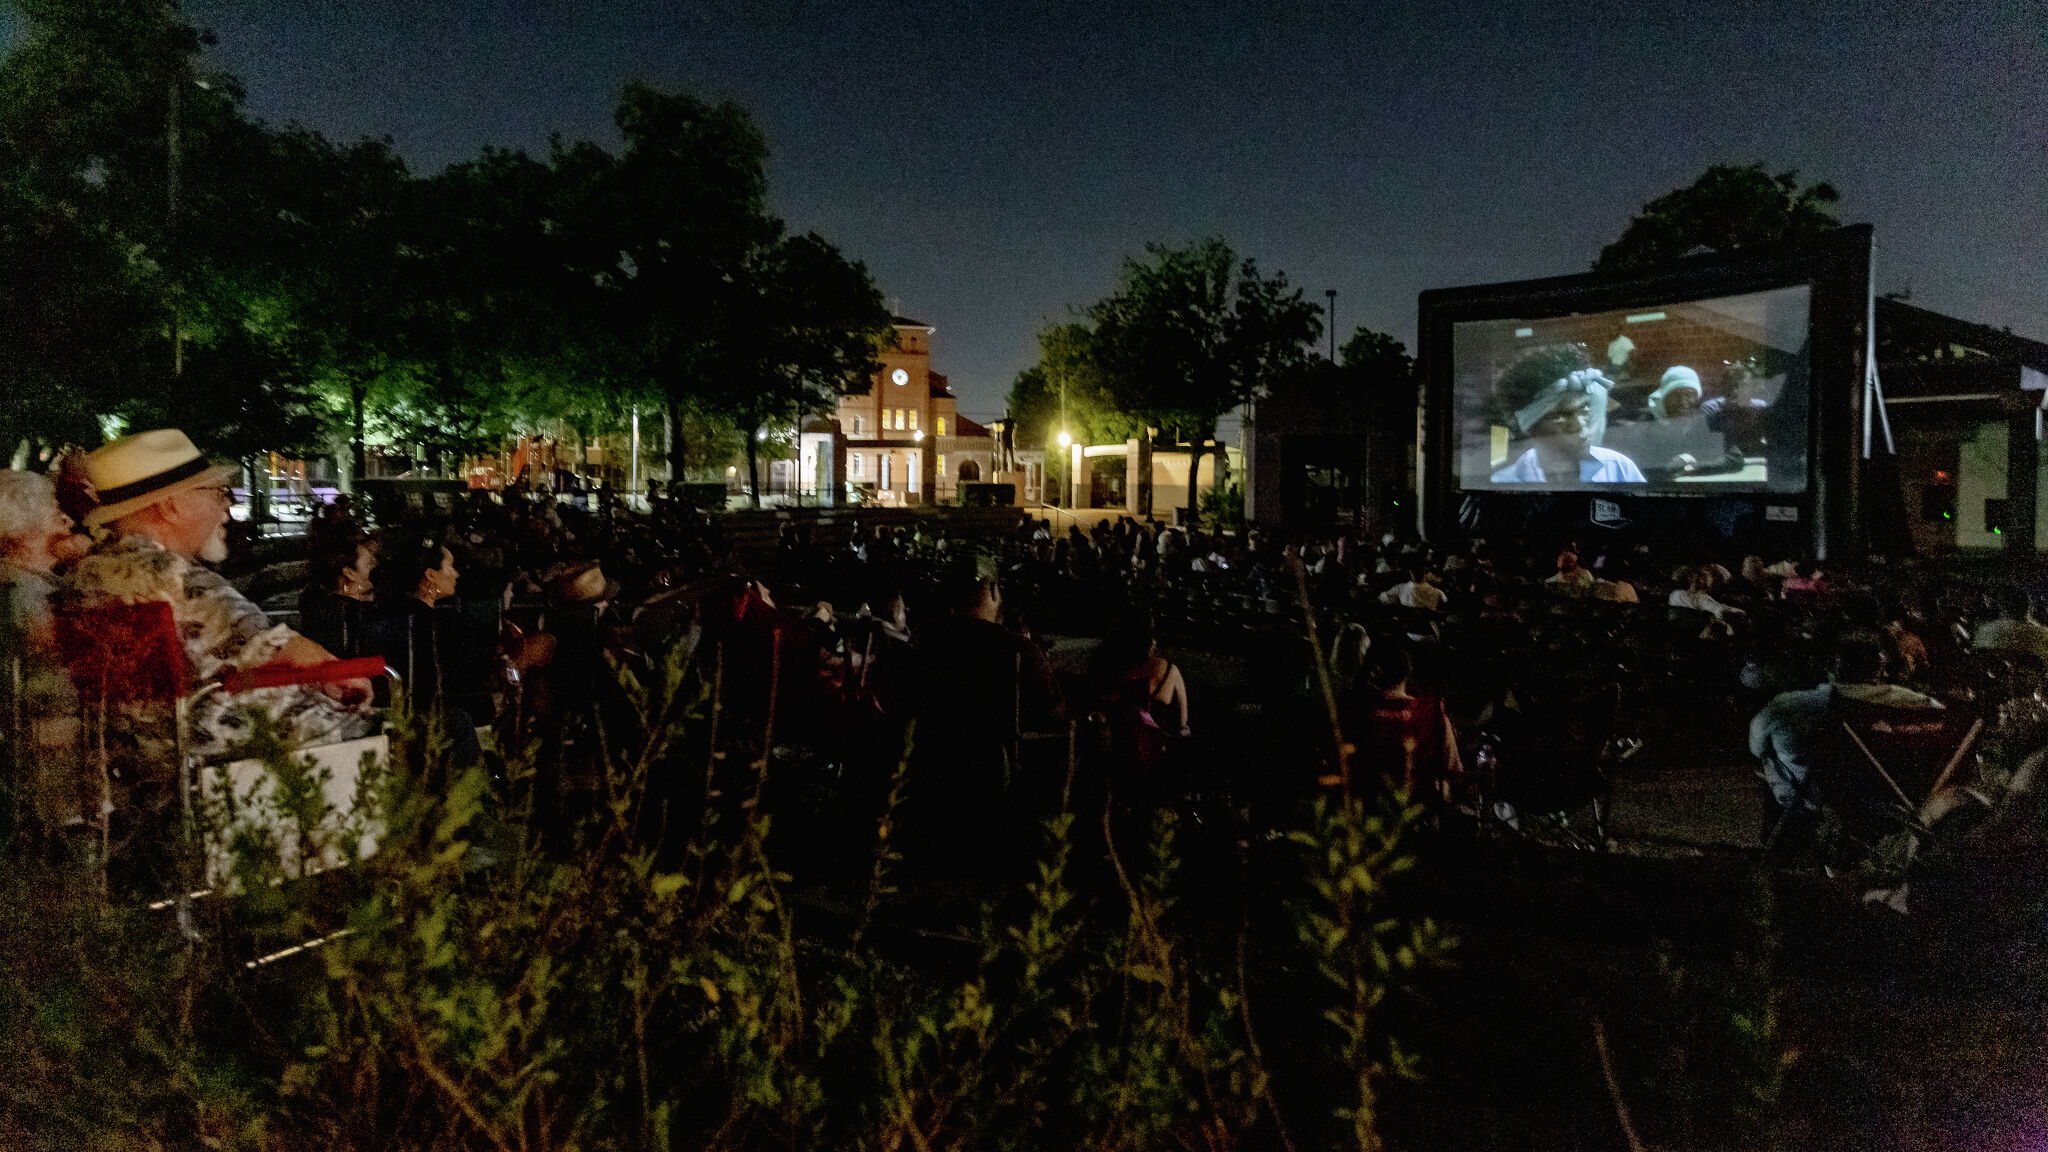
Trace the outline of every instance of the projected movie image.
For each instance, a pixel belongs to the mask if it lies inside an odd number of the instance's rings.
[[[1460,488],[1470,491],[1596,491],[1701,495],[1735,492],[1801,493],[1807,487],[1809,285],[1769,291],[1562,317],[1460,322],[1453,326],[1454,399]]]

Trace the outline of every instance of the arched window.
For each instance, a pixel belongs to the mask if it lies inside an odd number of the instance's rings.
[[[859,436],[863,434],[863,418],[858,415],[852,417],[851,425],[852,435]]]
[[[963,483],[978,482],[980,477],[979,464],[971,459],[960,463],[958,467],[958,480]]]

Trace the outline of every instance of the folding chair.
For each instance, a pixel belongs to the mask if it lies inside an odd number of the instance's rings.
[[[194,707],[216,692],[235,694],[266,688],[333,683],[393,675],[380,657],[340,660],[309,667],[271,666],[234,672],[201,685],[185,653],[171,604],[162,601],[133,604],[104,603],[83,614],[59,612],[54,619],[58,649],[87,710],[88,738],[94,743],[101,775],[100,831],[103,864],[111,845],[115,764],[106,739],[112,711],[137,704],[169,707],[180,834],[189,862],[174,879],[176,891],[171,899],[157,901],[151,908],[178,906],[181,928],[190,933],[189,900],[205,891],[196,881],[217,872],[213,857],[225,858],[226,845],[200,845],[196,806],[202,799],[196,759],[189,750],[189,725]],[[384,737],[335,745],[323,755],[357,765],[365,751],[383,754]],[[246,794],[259,793],[260,761],[241,761],[222,766],[225,781],[241,781]],[[293,837],[290,850],[301,859],[313,846],[299,845]],[[353,794],[354,771],[333,774],[346,779]],[[188,866],[194,859],[206,863],[196,876]]]
[[[1852,699],[1837,691],[1832,693],[1816,760],[1803,781],[1791,781],[1795,798],[1782,811],[1762,849],[1767,858],[1796,814],[1805,811],[1832,811],[1853,843],[1867,853],[1885,837],[1902,829],[1918,836],[1927,832],[1925,816],[1931,802],[1952,780],[1983,730],[1983,719],[1958,708],[1903,708]]]
[[[208,890],[235,892],[236,841],[243,832],[269,833],[276,846],[281,877],[298,880],[373,855],[383,826],[376,813],[359,807],[364,769],[389,759],[389,737],[379,735],[297,750],[290,755],[306,769],[309,783],[318,785],[317,811],[309,822],[279,810],[278,777],[262,759],[246,759],[219,764],[205,774],[199,790],[211,816],[202,833],[203,882]]]
[[[1473,773],[1484,807],[1503,799],[1521,812],[1562,815],[1588,803],[1592,806],[1596,837],[1604,843],[1608,799],[1612,786],[1609,773],[1609,746],[1616,729],[1621,687],[1614,682],[1580,683],[1562,682],[1538,686],[1523,681],[1483,714]]]

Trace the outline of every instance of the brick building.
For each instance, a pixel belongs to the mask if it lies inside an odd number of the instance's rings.
[[[991,479],[996,443],[988,429],[960,415],[945,376],[930,369],[932,326],[898,316],[893,345],[878,356],[881,366],[864,392],[841,397],[835,416],[805,424],[799,437],[798,483],[800,494],[834,504],[857,492],[861,502],[897,506],[953,502],[961,484]]]

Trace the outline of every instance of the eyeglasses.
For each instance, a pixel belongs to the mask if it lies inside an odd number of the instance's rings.
[[[234,490],[227,486],[208,486],[194,489],[194,491],[213,493],[224,505],[233,506],[236,502]]]

